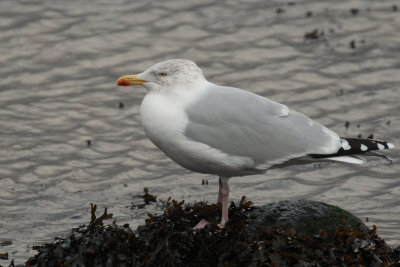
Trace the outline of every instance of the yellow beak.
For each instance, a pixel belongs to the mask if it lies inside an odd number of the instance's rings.
[[[137,78],[138,75],[126,75],[121,77],[117,80],[116,85],[121,86],[138,85],[140,85],[148,81]]]

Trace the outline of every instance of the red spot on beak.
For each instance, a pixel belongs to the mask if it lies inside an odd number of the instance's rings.
[[[120,86],[127,86],[131,85],[127,80],[121,79],[117,81],[117,85]]]

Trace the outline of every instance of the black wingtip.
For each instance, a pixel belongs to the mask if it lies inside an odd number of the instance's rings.
[[[363,154],[369,151],[388,149],[391,149],[395,147],[392,143],[387,142],[379,140],[366,139],[356,138],[345,138],[341,137],[341,143],[342,145],[338,152],[333,154],[325,155],[315,154],[317,155],[311,155],[312,157],[317,158],[331,157],[340,156],[360,154]]]

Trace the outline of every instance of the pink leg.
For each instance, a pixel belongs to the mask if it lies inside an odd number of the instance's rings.
[[[222,203],[222,192],[221,187],[222,189],[222,184],[221,177],[219,177],[219,189],[217,203]]]
[[[220,177],[219,180],[219,189],[218,200],[220,203],[220,198],[221,196],[222,208],[222,212],[221,221],[219,225],[217,225],[221,228],[224,228],[225,224],[228,220],[228,206],[229,192],[229,188],[228,179],[230,178],[224,177]]]
[[[222,203],[222,211],[221,222],[217,225],[221,228],[224,228],[225,225],[228,220],[228,208],[229,190],[228,177],[219,177],[219,188],[218,199],[218,203]],[[198,230],[203,228],[210,223],[207,220],[203,219],[192,229]]]

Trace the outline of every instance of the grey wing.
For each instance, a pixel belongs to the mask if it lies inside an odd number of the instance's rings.
[[[219,150],[229,155],[248,157],[254,161],[254,167],[261,166],[268,168],[273,165],[282,163],[291,159],[298,158],[310,154],[328,154],[335,153],[340,147],[340,139],[337,134],[300,113],[289,109],[283,105],[252,93],[240,89],[213,85],[201,98],[186,108],[189,120],[185,130],[185,135],[191,140],[202,143]]]

